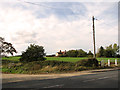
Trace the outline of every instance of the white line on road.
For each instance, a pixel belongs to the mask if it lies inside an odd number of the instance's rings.
[[[94,79],[86,80],[82,82],[85,82],[97,80],[110,78],[113,78],[114,76],[110,77],[105,77]]]
[[[50,88],[57,87],[65,85],[63,84],[59,85],[56,85],[44,87],[45,88]]]
[[[109,77],[105,77],[101,78],[97,78],[100,79],[111,78]]]
[[[94,81],[96,79],[92,79],[90,80],[86,80],[82,82]]]

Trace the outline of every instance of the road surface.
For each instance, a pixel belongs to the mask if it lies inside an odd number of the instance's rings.
[[[118,70],[113,70],[115,71],[110,71],[98,72],[94,72],[91,74],[82,75],[69,77],[65,77],[50,79],[44,79],[28,80],[16,82],[6,82],[2,84],[2,88],[36,88],[34,89],[41,88],[118,88]]]

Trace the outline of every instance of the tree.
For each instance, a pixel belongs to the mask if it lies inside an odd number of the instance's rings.
[[[98,57],[104,57],[105,51],[103,47],[101,46],[98,53]]]
[[[114,51],[111,49],[106,49],[104,55],[106,57],[114,57]]]
[[[107,47],[106,48],[105,53],[105,57],[115,57],[116,53],[115,48],[113,50],[112,44]]]
[[[87,52],[86,52],[81,49],[77,51],[79,52],[78,53],[77,57],[86,57],[87,56]]]
[[[30,44],[30,47],[29,45],[25,52],[22,52],[22,54],[20,60],[21,62],[25,62],[38,61],[43,61],[46,59],[44,58],[45,54],[44,51],[43,46],[36,45],[34,44]]]
[[[117,46],[116,42],[112,47],[112,44],[108,46],[104,49],[102,46],[100,47],[98,52],[97,55],[99,57],[119,57],[118,50],[119,52],[119,46]]]
[[[69,57],[77,57],[78,53],[78,51],[76,50],[70,50],[66,52],[66,56]]]
[[[119,46],[115,43],[113,46],[113,50],[115,53],[115,55],[116,57],[119,52]]]
[[[90,50],[87,55],[89,56],[87,57],[93,57],[93,54]]]
[[[17,53],[16,49],[14,48],[12,44],[4,41],[4,38],[0,37],[0,51],[1,49],[0,53],[5,56],[7,55],[5,54],[9,54],[13,55],[13,53]]]

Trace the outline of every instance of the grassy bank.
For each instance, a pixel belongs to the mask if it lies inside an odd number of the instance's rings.
[[[25,63],[19,63],[21,62],[15,63],[11,62],[6,60],[6,62],[4,59],[2,67],[2,72],[5,73],[16,73],[21,74],[19,73],[26,74],[33,74],[48,73],[55,73],[70,72],[79,71],[93,69],[98,68],[100,67],[97,67],[91,63],[92,66],[86,62],[86,63],[77,62],[75,63],[71,62],[55,61],[37,61]]]
[[[97,64],[96,65],[96,60],[90,59],[83,59],[85,60],[80,60],[76,62],[72,62],[58,61],[53,60],[39,61],[35,61],[31,62],[23,63],[20,62],[15,60],[16,61],[10,60],[12,61],[8,60],[3,60],[2,63],[2,72],[5,73],[13,73],[22,74],[20,73],[25,74],[33,74],[48,73],[56,73],[69,72],[73,72],[85,70],[89,70],[93,69],[102,68],[101,66],[96,66]]]
[[[85,63],[84,62],[83,60],[88,59],[87,57],[46,57],[46,60],[44,61],[37,61],[25,63],[22,63],[19,61],[20,57],[5,57],[3,58],[2,59],[2,72],[5,73],[16,73],[21,74],[19,73],[28,74],[32,74],[47,73],[57,73],[68,72],[72,72],[86,70],[92,69],[101,68],[100,66],[96,67],[92,66],[87,66],[83,65]],[[116,58],[97,58],[98,61],[104,60],[104,61],[106,64],[108,59],[110,59],[114,64],[114,60],[117,59],[120,64],[120,59]],[[82,62],[80,62],[81,60]],[[82,63],[83,63],[83,64],[80,64]]]

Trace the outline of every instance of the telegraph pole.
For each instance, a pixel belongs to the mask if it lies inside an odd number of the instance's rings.
[[[93,58],[96,58],[96,54],[95,45],[95,30],[94,21],[95,19],[93,15],[92,19],[93,23],[93,41],[94,49],[94,53]]]

